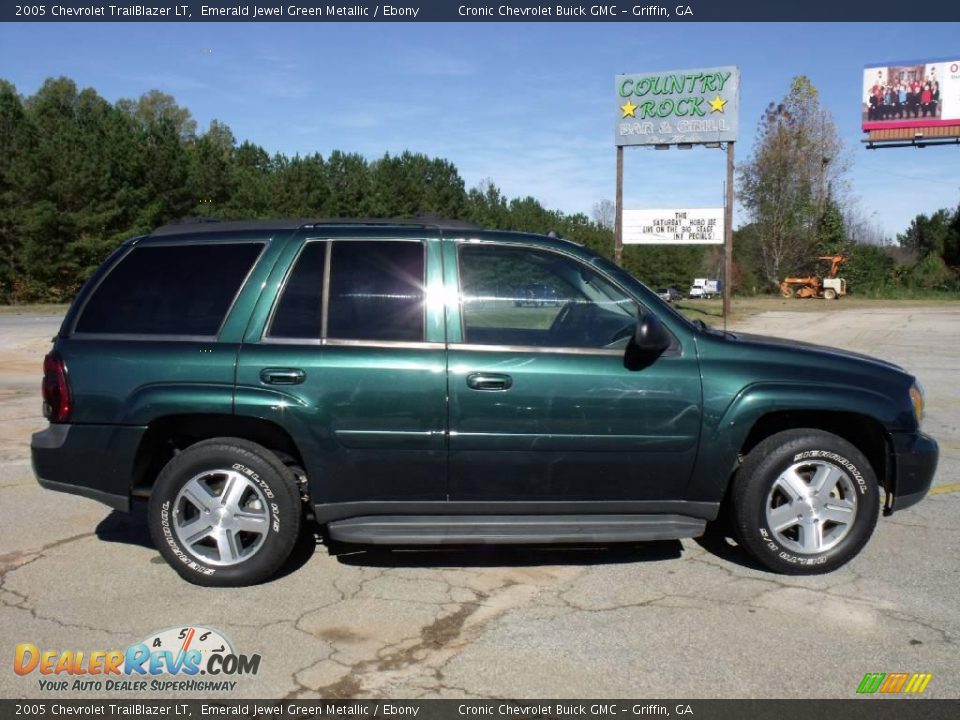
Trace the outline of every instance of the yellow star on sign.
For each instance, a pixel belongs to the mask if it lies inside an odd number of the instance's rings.
[[[724,99],[723,100],[719,94],[713,99],[708,102],[711,108],[711,112],[724,112],[724,107],[728,101]]]
[[[636,117],[635,112],[638,106],[632,103],[629,99],[624,105],[620,106],[623,114],[622,117]]]

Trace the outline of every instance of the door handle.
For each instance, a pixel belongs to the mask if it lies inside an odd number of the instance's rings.
[[[477,390],[498,391],[509,389],[512,385],[513,381],[511,376],[505,374],[493,373],[473,373],[467,376],[466,381],[469,388]]]
[[[260,371],[260,378],[263,383],[281,385],[293,385],[302,383],[305,379],[305,373],[303,370],[294,368],[266,368]]]

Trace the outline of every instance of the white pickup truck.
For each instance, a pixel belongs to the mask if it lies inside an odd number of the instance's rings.
[[[720,294],[722,287],[721,281],[717,279],[695,278],[687,296],[692,299],[697,298],[710,299],[714,296]]]

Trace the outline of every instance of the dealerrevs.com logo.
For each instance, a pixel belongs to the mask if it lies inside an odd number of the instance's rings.
[[[21,676],[37,676],[39,690],[46,692],[85,691],[112,692],[233,691],[238,683],[233,677],[255,675],[259,672],[261,656],[235,653],[232,643],[220,632],[205,627],[190,626],[165,629],[148,635],[145,639],[122,650],[65,650],[41,648],[31,642],[16,645],[14,657],[14,672]]]

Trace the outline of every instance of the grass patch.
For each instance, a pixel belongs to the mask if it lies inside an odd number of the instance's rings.
[[[732,302],[730,322],[735,322],[763,312],[778,311],[801,312],[842,312],[846,310],[889,307],[926,307],[949,306],[960,302],[960,294],[934,291],[922,295],[913,291],[902,297],[873,297],[860,294],[847,296],[831,301],[820,298],[796,299],[772,295],[768,296],[734,297]],[[690,320],[701,320],[712,325],[723,325],[722,299],[708,300],[681,300],[674,306]]]

